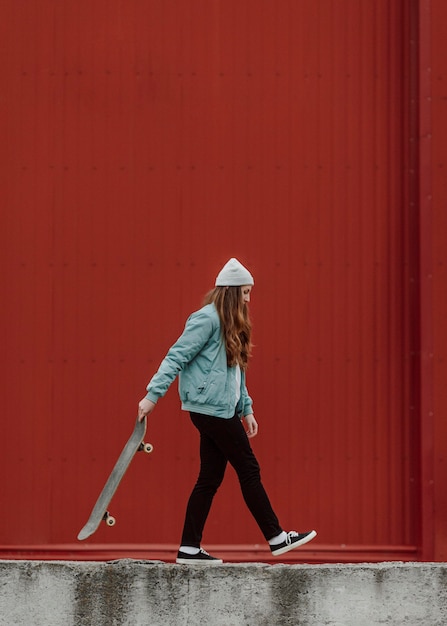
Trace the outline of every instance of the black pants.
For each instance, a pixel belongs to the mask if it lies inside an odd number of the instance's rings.
[[[261,481],[259,465],[251,447],[243,425],[237,415],[230,419],[219,418],[195,413],[190,413],[192,421],[200,433],[200,470],[197,482],[190,496],[187,507],[181,545],[195,547],[200,547],[204,526],[215,494],[223,479],[227,463],[231,463],[237,474],[244,500],[267,541],[283,531],[280,526]]]

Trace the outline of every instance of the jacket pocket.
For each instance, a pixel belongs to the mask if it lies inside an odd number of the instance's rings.
[[[218,407],[226,405],[225,398],[225,381],[213,373],[209,376],[192,376],[189,371],[181,376],[179,391],[181,400],[191,405],[209,405]]]
[[[216,387],[215,382],[207,380],[202,382],[196,387],[197,391],[197,402],[205,404],[216,404]]]

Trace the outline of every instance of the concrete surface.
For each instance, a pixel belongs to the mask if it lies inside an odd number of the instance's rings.
[[[272,626],[276,625],[337,626],[372,626],[380,624],[438,626],[447,625],[447,565],[436,563],[403,563],[320,565],[227,564],[213,567],[183,566],[147,561],[122,560],[107,563],[91,562],[0,561],[0,625],[5,626],[201,626]]]

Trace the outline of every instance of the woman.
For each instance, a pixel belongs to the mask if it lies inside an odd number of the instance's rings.
[[[273,555],[280,555],[309,541],[317,535],[315,531],[301,533],[284,531],[280,525],[260,479],[260,468],[248,440],[258,433],[258,425],[252,410],[252,401],[247,391],[245,376],[251,349],[251,325],[247,307],[254,282],[252,275],[237,259],[231,258],[218,274],[214,289],[205,296],[204,306],[189,317],[182,335],[170,349],[147,387],[147,395],[139,402],[139,419],[143,420],[154,408],[159,398],[163,397],[171,383],[179,374],[179,393],[183,409],[190,412],[191,419],[200,434],[200,473],[188,502],[180,548],[176,559],[177,563],[217,564],[222,562],[201,548],[202,533],[215,494],[223,479],[227,462],[231,464],[237,473],[244,499],[269,545]]]

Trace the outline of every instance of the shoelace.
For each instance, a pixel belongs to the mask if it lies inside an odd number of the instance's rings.
[[[200,548],[200,553],[206,556],[210,556],[209,553],[208,553],[202,548]]]
[[[292,539],[297,537],[300,535],[295,531],[291,531],[287,533],[286,542],[287,545],[289,545],[292,543]]]

